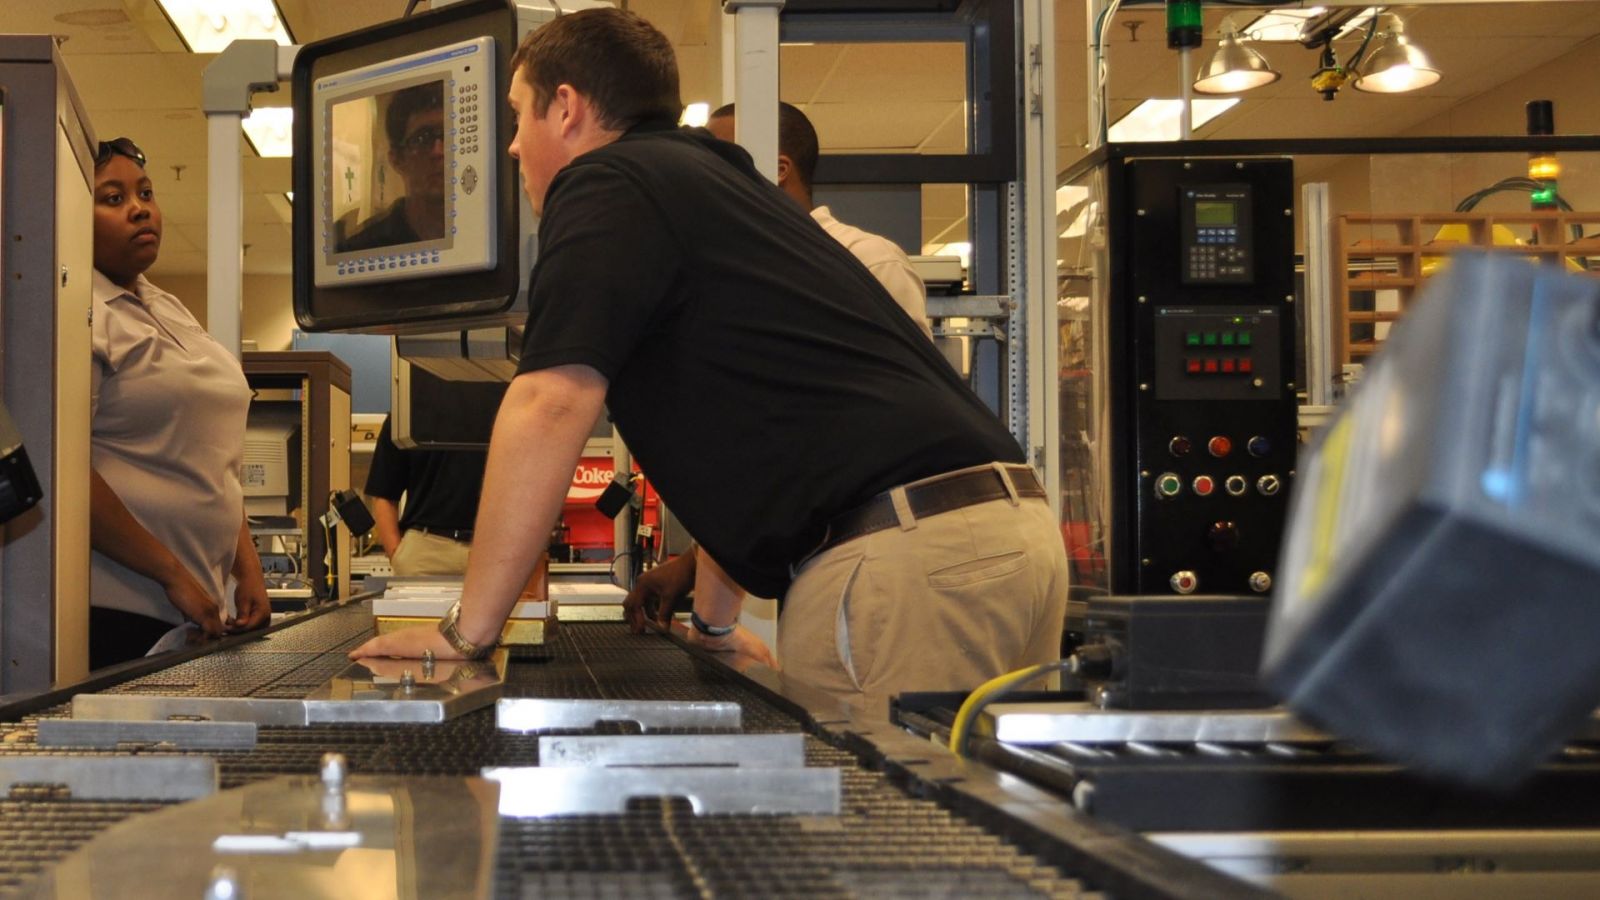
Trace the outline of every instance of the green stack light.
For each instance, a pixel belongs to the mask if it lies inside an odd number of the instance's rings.
[[[1197,0],[1167,0],[1166,12],[1167,37],[1169,49],[1191,48],[1200,46],[1203,41],[1202,4]]]

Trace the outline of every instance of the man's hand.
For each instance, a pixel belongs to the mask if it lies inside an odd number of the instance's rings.
[[[685,628],[681,632],[687,643],[712,651],[731,653],[735,657],[729,664],[740,671],[751,663],[759,663],[773,669],[779,669],[778,662],[764,642],[750,630],[737,624],[733,631],[721,637],[708,636],[691,627]]]
[[[219,637],[225,632],[217,601],[209,595],[192,574],[180,566],[168,582],[163,584],[168,601],[190,621],[194,622],[207,637]]]
[[[640,575],[623,602],[625,616],[633,633],[643,633],[647,620],[653,620],[658,627],[667,628],[671,624],[673,607],[677,600],[687,595],[694,583],[696,571],[695,552],[681,555]],[[653,614],[648,610],[652,602],[655,606]]]
[[[431,650],[437,660],[463,658],[435,627],[424,625],[407,628],[372,638],[349,653],[348,657],[353,660],[367,657],[422,658],[425,650]]]
[[[224,627],[228,633],[241,633],[264,627],[271,621],[271,607],[264,580],[258,576],[254,578],[246,578],[240,581],[235,592],[236,615],[225,620]]]

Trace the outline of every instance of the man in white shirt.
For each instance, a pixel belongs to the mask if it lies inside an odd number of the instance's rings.
[[[838,221],[825,206],[814,206],[812,183],[820,151],[817,133],[805,114],[789,103],[780,103],[779,126],[778,185],[818,222],[826,232],[849,250],[885,288],[931,340],[932,335],[926,316],[926,297],[924,284],[913,268],[905,252],[897,245],[886,238]],[[706,128],[722,141],[734,142],[734,104],[728,104],[712,113]]]

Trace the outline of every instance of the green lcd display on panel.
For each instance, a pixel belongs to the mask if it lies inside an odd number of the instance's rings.
[[[1236,224],[1236,204],[1224,201],[1196,201],[1194,205],[1194,221],[1197,226],[1230,226]]]

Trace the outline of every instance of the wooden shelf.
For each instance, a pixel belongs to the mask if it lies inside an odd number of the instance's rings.
[[[1574,225],[1600,229],[1600,212],[1549,211],[1518,213],[1436,212],[1418,213],[1350,213],[1335,218],[1333,225],[1334,356],[1336,365],[1358,361],[1380,350],[1382,339],[1351,340],[1351,327],[1397,322],[1404,312],[1352,309],[1351,293],[1390,290],[1397,292],[1400,311],[1407,309],[1417,290],[1427,283],[1424,261],[1430,270],[1442,259],[1465,248],[1546,263],[1562,263],[1574,257],[1600,256],[1600,235],[1570,239]],[[1510,245],[1494,243],[1497,226],[1509,226],[1539,243]],[[1460,226],[1453,238],[1432,239],[1443,226]],[[1396,271],[1372,271],[1373,265]],[[1600,275],[1600,266],[1590,274]]]

